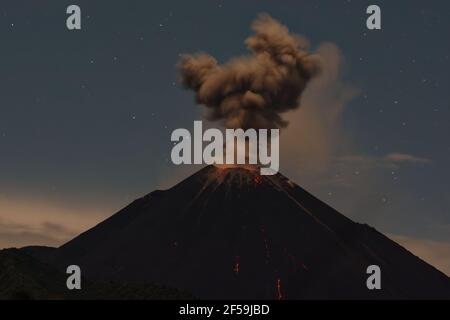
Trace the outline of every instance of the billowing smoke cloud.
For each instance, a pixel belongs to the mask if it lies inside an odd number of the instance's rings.
[[[262,14],[253,22],[252,27],[254,34],[246,39],[245,43],[252,54],[248,56],[235,58],[223,65],[219,65],[215,58],[207,54],[187,55],[183,56],[178,66],[180,72],[182,85],[195,91],[197,102],[207,107],[207,119],[212,120],[223,120],[226,128],[281,128],[287,126],[287,121],[282,119],[281,113],[298,108],[300,104],[301,95],[310,80],[319,70],[320,65],[318,56],[309,53],[307,40],[297,35],[290,34],[288,29],[266,14]]]

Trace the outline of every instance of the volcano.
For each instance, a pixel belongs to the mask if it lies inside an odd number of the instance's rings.
[[[355,223],[318,199],[279,173],[272,176],[261,176],[258,171],[243,167],[225,168],[207,166],[168,190],[157,190],[135,201],[106,220],[55,250],[52,263],[63,268],[70,264],[79,264],[84,275],[92,279],[138,282],[149,281],[189,291],[197,298],[218,299],[416,299],[450,298],[450,279],[442,273],[368,225]],[[381,270],[381,290],[369,290],[365,284],[369,275],[365,272],[370,265],[378,265]]]

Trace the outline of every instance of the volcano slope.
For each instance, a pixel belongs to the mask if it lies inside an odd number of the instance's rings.
[[[64,269],[69,264],[78,264],[87,277],[102,280],[149,281],[189,291],[198,298],[221,299],[415,299],[450,298],[450,279],[371,227],[353,222],[313,196],[280,174],[260,177],[259,172],[242,168],[220,168],[209,165],[166,191],[155,191],[135,201],[111,217],[57,249],[54,256],[54,263]],[[368,266],[374,264],[381,268],[381,290],[369,290],[366,285]]]

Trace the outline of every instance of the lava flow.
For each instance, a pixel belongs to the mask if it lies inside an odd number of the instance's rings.
[[[240,266],[239,257],[236,257],[236,260],[233,268],[233,272],[237,275],[238,275],[240,270]]]
[[[281,279],[279,278],[278,277],[276,285],[277,291],[277,299],[279,300],[283,299],[282,290],[281,283]]]

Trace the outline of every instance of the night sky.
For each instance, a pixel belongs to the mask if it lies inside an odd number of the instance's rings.
[[[341,62],[330,99],[346,100],[330,124],[320,129],[325,140],[317,140],[316,131],[302,130],[298,147],[292,137],[299,132],[288,128],[284,135],[294,142],[285,143],[280,160],[282,173],[350,218],[374,226],[450,274],[450,141],[450,82],[449,57],[450,3],[446,1],[292,1],[107,1],[40,1],[4,0],[0,6],[1,67],[0,77],[0,247],[35,244],[58,245],[99,222],[133,200],[157,188],[167,188],[199,168],[190,166],[176,167],[170,162],[170,133],[177,128],[192,129],[193,121],[202,119],[202,108],[195,104],[193,94],[179,85],[176,65],[182,53],[208,52],[222,63],[235,56],[247,53],[243,40],[251,33],[250,26],[258,13],[266,12],[295,32],[309,39],[312,51],[329,42],[338,51]],[[71,4],[80,5],[82,12],[82,31],[69,31],[66,27],[66,7]],[[382,30],[367,30],[365,9],[371,4],[380,5],[382,13]],[[326,118],[332,111],[325,107],[314,119]],[[350,91],[351,97],[341,99],[341,94]],[[296,150],[302,154],[299,161],[294,155]],[[293,114],[290,125],[296,127]],[[302,147],[309,143],[320,147]]]

